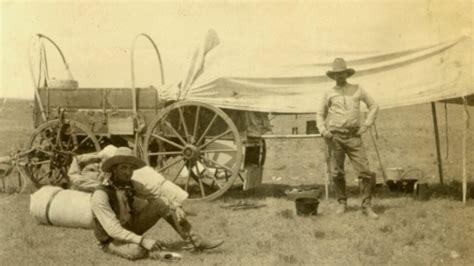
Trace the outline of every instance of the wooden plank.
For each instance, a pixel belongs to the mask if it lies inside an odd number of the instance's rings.
[[[303,135],[262,135],[261,137],[265,139],[292,139],[311,138],[322,138],[321,134],[307,134]]]
[[[48,99],[47,105],[44,106],[47,108],[54,108],[58,106],[62,106],[66,108],[77,109],[83,109],[87,108],[92,109],[103,109],[104,97],[105,97],[106,108],[109,109],[115,108],[122,109],[133,109],[132,92],[129,88],[83,88],[71,90],[72,89],[58,89],[40,88],[39,92],[41,99]],[[158,102],[157,98],[159,93],[153,88],[142,88],[137,90],[137,104],[138,110],[143,109],[154,109],[156,110]]]

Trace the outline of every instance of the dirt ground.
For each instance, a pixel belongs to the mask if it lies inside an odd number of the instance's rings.
[[[239,189],[232,189],[217,200],[209,203],[189,204],[186,208],[197,214],[190,219],[205,236],[225,238],[226,243],[220,248],[208,253],[195,253],[183,252],[183,261],[172,263],[179,265],[322,265],[466,265],[474,261],[474,208],[471,199],[465,207],[460,201],[460,183],[462,175],[462,137],[463,132],[462,107],[448,104],[447,121],[443,104],[437,104],[443,162],[446,186],[438,186],[436,155],[430,106],[427,104],[381,111],[377,122],[378,142],[384,167],[418,168],[424,172],[423,180],[429,182],[434,194],[430,201],[415,201],[410,195],[389,192],[380,187],[374,201],[376,210],[382,215],[378,221],[369,221],[360,214],[355,178],[349,164],[347,178],[349,185],[353,187],[349,203],[349,212],[344,217],[336,217],[333,213],[335,206],[334,200],[321,200],[317,215],[311,218],[296,216],[294,202],[288,200],[282,192],[292,186],[305,185],[323,186],[325,175],[323,144],[320,139],[267,139],[267,154],[262,187],[244,192]],[[0,265],[126,265],[128,261],[105,254],[97,248],[91,231],[85,230],[38,225],[28,213],[29,194],[0,193]],[[9,100],[0,113],[0,156],[8,155],[11,150],[21,149],[32,130],[32,102]],[[292,127],[298,126],[301,134],[306,120],[312,120],[311,116],[278,116],[272,120],[274,134],[290,134]],[[178,246],[179,238],[170,227],[160,222],[148,234],[163,240],[172,246]],[[382,183],[382,174],[370,136],[366,133],[364,140],[372,167],[378,174],[378,182]],[[471,126],[468,142],[468,170],[470,181],[474,170],[473,155],[473,145],[474,127]],[[263,204],[263,208],[243,210],[223,209],[224,206],[240,202]],[[7,192],[15,191],[19,178],[13,173],[5,179]],[[143,260],[136,264],[155,264],[157,261]],[[470,113],[474,115],[474,108],[470,108]]]

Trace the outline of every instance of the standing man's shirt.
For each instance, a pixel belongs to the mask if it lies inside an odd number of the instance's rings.
[[[328,130],[342,131],[344,132],[352,128],[357,128],[361,126],[360,115],[360,102],[362,101],[366,104],[369,111],[366,120],[362,123],[369,128],[374,122],[378,111],[378,107],[372,97],[362,88],[357,85],[347,83],[345,86],[341,87],[335,86],[325,92],[317,108],[316,119],[319,132],[322,132]]]

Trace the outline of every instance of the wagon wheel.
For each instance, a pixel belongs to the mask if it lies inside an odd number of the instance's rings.
[[[89,152],[100,151],[100,146],[98,141],[94,134],[84,125],[78,122],[70,120],[58,120],[46,121],[36,129],[28,140],[26,147],[27,153],[21,160],[20,165],[20,171],[27,176],[37,188],[47,185],[54,185],[66,187],[69,185],[69,179],[67,175],[68,169],[72,161],[73,156]]]
[[[144,156],[147,163],[168,179],[181,187],[188,192],[190,200],[213,200],[217,198],[230,188],[237,177],[241,166],[242,158],[242,142],[238,131],[232,120],[221,109],[204,103],[188,101],[175,103],[163,109],[149,125],[145,136],[144,149]]]

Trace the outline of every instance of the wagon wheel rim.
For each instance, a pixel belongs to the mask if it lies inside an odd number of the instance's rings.
[[[234,123],[225,112],[218,108],[205,103],[189,101],[184,101],[172,104],[161,111],[149,125],[145,137],[145,147],[144,156],[147,163],[169,180],[178,185],[188,193],[190,201],[213,200],[217,198],[230,188],[239,174],[242,160],[242,143],[238,130]]]
[[[29,178],[37,189],[45,185],[51,185],[68,187],[70,182],[67,173],[73,157],[83,153],[100,151],[100,147],[99,142],[93,133],[84,125],[76,121],[67,120],[51,120],[44,123],[34,130],[27,143],[26,148],[28,152],[20,161],[20,168],[21,173]]]

